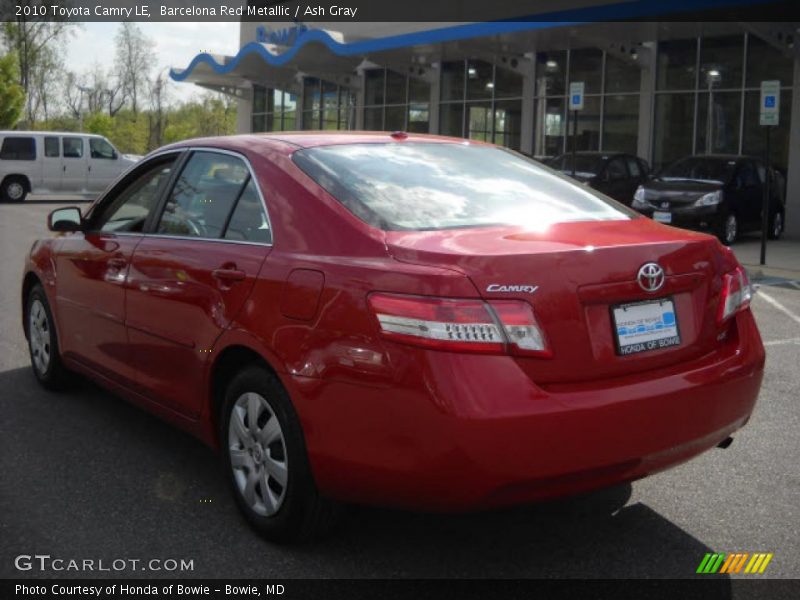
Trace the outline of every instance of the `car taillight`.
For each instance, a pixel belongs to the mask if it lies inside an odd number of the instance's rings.
[[[747,308],[750,304],[752,296],[752,292],[749,280],[744,269],[740,265],[734,271],[724,274],[717,322],[722,323],[738,312]]]
[[[530,306],[524,302],[510,301],[493,302],[489,305],[480,300],[438,298],[379,293],[369,295],[369,304],[377,318],[382,336],[396,341],[443,350],[486,353],[502,353],[508,350],[515,354],[533,354],[549,357],[549,352]]]

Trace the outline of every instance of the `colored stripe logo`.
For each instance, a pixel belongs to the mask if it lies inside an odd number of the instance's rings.
[[[737,574],[741,573],[748,574],[763,574],[767,566],[774,555],[773,553],[706,553],[695,573],[702,574]]]

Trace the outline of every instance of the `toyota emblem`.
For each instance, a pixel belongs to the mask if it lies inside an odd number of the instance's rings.
[[[656,292],[663,286],[665,279],[664,269],[656,263],[651,262],[643,265],[639,270],[637,276],[638,283],[643,290],[649,292]]]

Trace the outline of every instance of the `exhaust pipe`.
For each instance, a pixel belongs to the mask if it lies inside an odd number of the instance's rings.
[[[729,436],[720,442],[717,446],[717,448],[723,449],[727,449],[733,442],[734,441],[732,436]]]

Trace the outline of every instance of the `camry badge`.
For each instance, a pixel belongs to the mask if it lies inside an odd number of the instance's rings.
[[[643,265],[639,270],[637,276],[638,283],[643,290],[649,292],[656,292],[663,286],[665,279],[664,269],[656,263],[651,262]]]
[[[522,293],[533,294],[538,288],[538,286],[532,285],[512,285],[490,284],[485,290],[490,293],[495,293],[499,292],[504,293]]]

